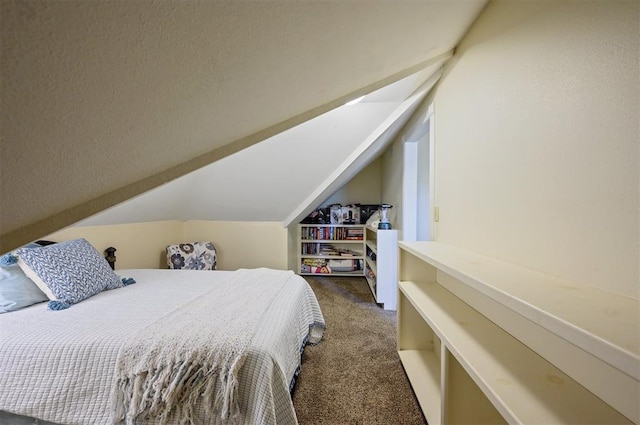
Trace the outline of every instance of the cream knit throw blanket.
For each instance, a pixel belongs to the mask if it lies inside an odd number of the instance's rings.
[[[239,405],[237,399],[238,373],[244,362],[247,349],[263,314],[288,280],[293,276],[293,272],[260,268],[233,272],[233,278],[215,284],[214,289],[169,313],[126,340],[119,351],[115,373],[115,381],[111,396],[112,416],[116,424],[135,424],[136,419],[153,418],[155,423],[166,423],[170,416],[181,424],[195,424],[196,403],[202,403],[208,415],[219,414],[223,421],[232,421],[239,415]]]

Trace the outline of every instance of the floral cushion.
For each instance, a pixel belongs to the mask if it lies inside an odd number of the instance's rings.
[[[216,249],[212,242],[195,242],[191,243],[170,245],[166,247],[167,264],[169,269],[207,270],[216,270],[217,264]]]

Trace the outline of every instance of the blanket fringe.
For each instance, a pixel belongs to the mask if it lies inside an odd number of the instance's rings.
[[[173,412],[179,410],[180,424],[193,424],[198,422],[195,407],[197,403],[203,403],[207,415],[213,415],[216,411],[224,423],[233,423],[240,415],[240,407],[237,398],[238,374],[247,355],[241,355],[234,358],[198,360],[188,359],[154,370],[146,371],[120,378],[114,388],[114,402],[112,406],[112,415],[115,424],[135,425],[137,419],[156,418],[160,424],[167,424]],[[216,374],[218,379],[206,379]]]

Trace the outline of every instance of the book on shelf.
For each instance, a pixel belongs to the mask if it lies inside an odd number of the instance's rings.
[[[360,227],[353,228],[345,227],[303,227],[301,233],[301,238],[304,240],[332,240],[336,241],[341,240],[364,240],[364,229]]]

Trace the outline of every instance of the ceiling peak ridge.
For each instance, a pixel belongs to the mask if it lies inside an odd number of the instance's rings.
[[[357,99],[364,97],[376,91],[399,81],[414,74],[427,69],[432,66],[440,62],[445,62],[454,56],[454,50],[452,49],[443,53],[436,55],[410,67],[356,90],[338,98],[334,101],[324,105],[332,105],[327,110],[331,110],[349,103]]]

